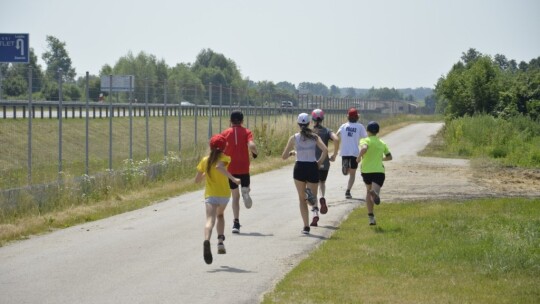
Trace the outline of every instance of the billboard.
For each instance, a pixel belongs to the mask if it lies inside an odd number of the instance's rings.
[[[108,92],[109,90],[115,92],[129,92],[130,90],[134,90],[135,86],[134,81],[134,75],[108,75],[101,77],[101,92]],[[112,78],[112,87],[111,84],[111,76]],[[131,85],[130,83],[131,80]]]

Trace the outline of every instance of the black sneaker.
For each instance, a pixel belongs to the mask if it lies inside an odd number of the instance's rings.
[[[347,190],[345,194],[345,197],[348,199],[352,199],[352,194],[351,196],[350,190]]]
[[[203,256],[206,263],[207,264],[211,264],[213,260],[211,251],[210,244],[209,240],[205,240],[203,243]]]
[[[305,226],[301,232],[303,233],[301,234],[306,234],[306,235],[310,233],[310,228],[309,226]]]
[[[375,205],[379,205],[380,203],[380,197],[374,190],[370,190],[370,194]]]
[[[315,206],[316,204],[316,198],[314,197],[312,192],[311,189],[307,188],[305,188],[306,199],[309,205],[311,206]]]
[[[348,175],[348,173],[350,166],[350,159],[347,158],[342,160],[342,171],[343,175]]]
[[[232,232],[233,233],[239,234],[240,233],[240,229],[241,225],[240,226],[239,221],[234,221],[233,225]]]

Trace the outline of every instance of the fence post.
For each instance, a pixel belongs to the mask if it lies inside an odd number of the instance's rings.
[[[112,170],[112,166],[113,148],[113,120],[112,95],[113,77],[112,73],[110,76],[109,74],[109,125],[109,170],[113,171]]]
[[[180,83],[179,87],[179,91],[180,97],[179,95],[178,116],[178,150],[180,153],[181,149],[181,121],[182,113],[181,102],[183,99],[183,87]]]
[[[165,79],[164,84],[164,155],[166,158],[167,154],[167,118],[168,114],[167,101],[167,91],[168,83]]]
[[[145,80],[145,122],[146,146],[146,159],[149,160],[149,120],[148,122],[149,118],[148,99],[148,77],[146,77]]]
[[[223,86],[224,85],[220,84],[220,95],[219,100],[220,98],[219,116],[219,130],[221,133],[222,129],[222,94]]]
[[[86,105],[85,126],[85,174],[89,176],[89,73],[87,70],[86,74],[85,85],[86,86],[85,91]],[[94,117],[95,119],[95,114]]]
[[[28,185],[32,185],[32,121],[33,117],[32,104],[32,68],[33,67],[29,66],[28,71],[28,85],[29,83],[28,90],[29,97],[28,106],[29,111],[28,124],[28,179]]]
[[[130,75],[129,86],[129,159],[132,160],[133,158],[132,152],[133,140],[133,132],[132,134],[133,126],[133,106],[132,102],[133,98],[133,90],[132,85],[133,81],[133,77],[134,76]]]
[[[210,139],[212,135],[212,83],[210,82],[208,86],[209,88],[209,104],[208,121],[208,139]]]
[[[199,106],[200,105],[196,104],[194,112],[194,145],[197,146],[198,140],[198,118]],[[197,96],[198,94],[197,85],[195,85],[195,96],[194,100],[196,100],[198,96]]]
[[[63,111],[62,98],[63,100],[62,91],[62,70],[60,67],[58,70],[59,96],[59,103],[58,107],[57,116],[59,120],[59,160],[58,158],[59,163],[59,167],[58,171],[59,175],[59,179],[61,178],[62,166],[62,125]]]

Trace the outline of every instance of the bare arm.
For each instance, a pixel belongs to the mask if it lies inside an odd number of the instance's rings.
[[[233,182],[238,185],[241,182],[240,179],[236,178],[225,168],[225,164],[221,161],[218,161],[216,167],[217,170],[221,173],[226,176]]]
[[[204,172],[200,172],[198,171],[196,176],[195,179],[195,183],[199,183],[204,179],[205,175],[205,173]]]
[[[360,163],[360,162],[363,156],[367,152],[368,146],[365,144],[364,144],[360,146],[360,151],[359,156],[358,156],[356,161],[358,162],[356,163]]]
[[[387,153],[383,159],[383,161],[388,161],[392,160],[392,156],[391,153],[388,153],[388,155]]]
[[[253,142],[255,141],[249,141],[248,144],[248,148],[252,154],[253,158],[256,158],[258,154],[258,151],[255,143]]]
[[[282,154],[282,159],[285,160],[290,156],[291,156],[291,153],[289,152],[293,151],[294,145],[294,136],[291,136],[289,139],[287,144]]]
[[[339,150],[340,140],[340,139],[335,133],[331,132],[330,135],[330,139],[332,140],[334,148],[332,156],[330,157],[330,161],[335,161],[336,158]]]
[[[321,151],[322,152],[320,157],[317,161],[319,167],[320,166],[328,156],[328,150],[326,146],[320,137],[317,136],[317,146]]]

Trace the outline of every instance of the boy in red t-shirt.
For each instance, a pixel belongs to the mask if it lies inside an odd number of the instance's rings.
[[[230,119],[231,126],[221,133],[227,140],[228,144],[224,152],[227,155],[231,157],[231,162],[227,170],[235,177],[241,179],[241,192],[244,203],[247,209],[251,208],[252,204],[252,200],[249,194],[250,190],[250,176],[249,171],[250,163],[249,152],[255,159],[258,155],[257,148],[253,140],[252,132],[248,129],[242,126],[243,120],[243,113],[238,110],[231,112]],[[232,231],[234,233],[240,233],[239,212],[239,208],[240,191],[237,184],[229,182],[232,195],[232,205],[234,220]]]

